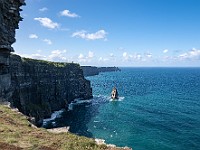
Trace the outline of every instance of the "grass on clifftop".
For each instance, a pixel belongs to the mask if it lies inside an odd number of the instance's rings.
[[[105,145],[100,146],[95,143],[94,139],[90,139],[85,137],[78,136],[70,133],[61,133],[57,134],[48,132],[46,129],[41,128],[31,127],[31,124],[27,121],[27,117],[20,113],[7,107],[7,106],[0,105],[0,149],[3,150],[22,150],[20,149],[29,150],[106,150],[114,150],[119,148],[109,148]]]
[[[47,65],[51,65],[55,67],[61,67],[59,68],[65,67],[71,65],[75,65],[80,67],[81,66],[77,63],[73,63],[61,62],[56,62],[44,60],[35,59],[22,57],[22,61],[24,62],[31,63],[42,63]]]

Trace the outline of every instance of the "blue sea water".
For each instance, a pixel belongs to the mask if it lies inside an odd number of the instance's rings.
[[[116,144],[118,146],[127,146],[131,147],[135,150],[200,150],[200,68],[121,68],[122,72],[116,72],[102,73],[96,76],[88,77],[86,78],[91,81],[94,97],[91,103],[79,104],[73,106],[73,111],[64,112],[61,117],[54,120],[54,126],[70,126],[70,131],[77,134],[95,138],[105,139],[106,143]],[[120,96],[119,100],[111,101],[110,96],[111,91],[114,86],[117,87]]]

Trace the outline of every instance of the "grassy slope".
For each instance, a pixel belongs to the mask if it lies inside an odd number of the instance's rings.
[[[30,123],[27,120],[26,116],[22,115],[22,114],[7,107],[2,105],[0,105],[0,149],[3,150],[8,150],[6,149],[13,150],[23,149],[30,150],[83,150],[85,149],[90,150],[95,150],[106,149],[113,150],[117,148],[109,148],[104,145],[99,146],[95,144],[94,140],[84,137],[79,136],[69,133],[62,133],[56,134],[48,132],[46,129],[38,128],[31,127]]]

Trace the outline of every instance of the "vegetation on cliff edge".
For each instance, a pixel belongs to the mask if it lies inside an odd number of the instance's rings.
[[[42,64],[42,63],[46,65],[51,65],[57,67],[66,67],[70,65],[74,65],[79,67],[80,69],[80,65],[77,63],[73,63],[59,62],[55,62],[51,61],[43,60],[36,59],[28,58],[23,57],[22,60],[24,62],[31,63],[35,63],[33,64],[38,63]]]
[[[15,110],[11,109],[6,106],[0,105],[0,149],[5,150],[7,149],[12,150],[19,150],[23,149],[30,150],[85,150],[105,150],[103,149],[114,150],[119,148],[114,148],[108,147],[105,145],[97,145],[94,140],[95,139],[91,139],[84,137],[75,135],[68,132],[69,133],[59,133],[57,134],[48,132],[46,129],[33,127],[27,119],[27,117]]]

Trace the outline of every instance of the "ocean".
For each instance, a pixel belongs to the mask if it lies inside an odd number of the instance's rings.
[[[107,143],[119,146],[128,146],[136,150],[200,150],[200,68],[121,68],[121,72],[112,72],[102,73],[96,76],[87,77],[91,82],[94,98],[86,103],[78,102],[70,105],[70,110],[59,114],[56,118],[45,122],[44,127],[48,128],[66,126],[70,126],[70,131],[79,135],[95,138],[104,139]],[[119,99],[114,101],[111,100],[110,95],[113,87],[117,87],[119,94]]]

